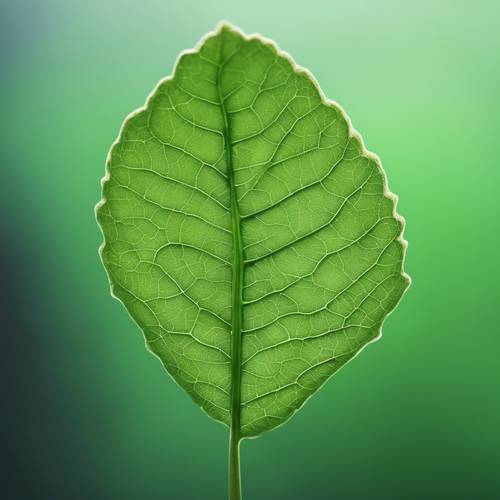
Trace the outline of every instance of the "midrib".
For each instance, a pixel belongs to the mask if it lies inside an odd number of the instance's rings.
[[[217,78],[217,88],[224,124],[223,134],[226,153],[227,173],[230,195],[230,206],[232,226],[233,244],[232,281],[231,336],[231,380],[230,403],[231,420],[230,427],[232,445],[237,446],[240,440],[241,384],[241,335],[243,316],[243,270],[244,262],[239,209],[236,190],[231,149],[231,132],[220,80],[223,65],[220,62]],[[222,53],[222,40],[221,42],[221,55]]]

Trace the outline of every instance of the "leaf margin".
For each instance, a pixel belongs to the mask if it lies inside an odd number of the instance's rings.
[[[256,40],[270,47],[279,56],[287,60],[296,74],[304,76],[312,83],[320,98],[321,104],[335,108],[346,122],[348,133],[347,140],[354,139],[359,142],[359,155],[369,159],[374,162],[383,182],[383,197],[391,201],[392,207],[391,216],[396,220],[400,229],[398,237],[393,240],[398,242],[401,247],[401,271],[400,275],[403,279],[404,287],[399,298],[385,315],[378,328],[377,334],[356,351],[351,357],[332,373],[298,406],[280,423],[255,435],[241,436],[241,440],[246,439],[255,439],[286,424],[298,412],[305,406],[307,402],[321,390],[335,374],[354,359],[369,345],[379,340],[383,334],[383,326],[387,318],[396,309],[412,283],[411,277],[405,272],[405,264],[408,242],[404,238],[405,218],[397,212],[398,196],[389,190],[387,175],[378,156],[366,148],[362,135],[353,126],[350,117],[338,102],[327,97],[321,88],[319,83],[310,70],[298,64],[289,53],[281,49],[275,41],[256,32],[245,34],[242,29],[226,20],[221,20],[213,30],[208,32],[200,38],[193,48],[182,50],[177,56],[171,74],[160,79],[148,95],[143,105],[128,114],[123,121],[118,134],[109,149],[105,163],[105,175],[100,179],[101,189],[101,198],[94,208],[94,216],[103,238],[98,250],[99,259],[105,270],[108,281],[110,295],[121,303],[128,315],[137,326],[143,337],[144,343],[147,351],[159,360],[164,370],[177,386],[212,420],[229,428],[228,424],[219,420],[212,416],[192,398],[168,370],[159,356],[148,345],[144,331],[138,323],[132,316],[125,304],[114,292],[115,286],[103,258],[103,253],[106,246],[106,240],[103,227],[99,219],[99,210],[108,202],[104,192],[105,185],[111,178],[109,167],[113,150],[121,142],[124,131],[130,121],[140,113],[145,111],[161,86],[174,78],[180,61],[185,55],[198,53],[206,41],[210,38],[218,35],[225,29],[234,32],[246,42]]]

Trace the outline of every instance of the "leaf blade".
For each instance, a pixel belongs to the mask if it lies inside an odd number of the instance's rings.
[[[211,417],[229,425],[235,399],[232,368],[231,324],[234,320],[234,226],[231,194],[236,195],[243,249],[241,369],[241,425],[237,425],[243,437],[256,436],[287,421],[324,382],[364,347],[378,337],[383,320],[399,301],[410,280],[402,270],[405,246],[402,239],[402,225],[378,159],[367,152],[340,107],[325,98],[310,75],[268,41],[258,37],[247,37],[225,24],[218,31],[204,39],[198,49],[180,56],[172,78],[161,82],[144,109],[127,121],[111,153],[98,216],[106,242],[101,254],[115,293],[144,331],[149,347],[161,360],[171,375]],[[227,183],[233,174],[235,187]]]

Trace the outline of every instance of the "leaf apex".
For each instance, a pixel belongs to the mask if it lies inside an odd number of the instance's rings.
[[[237,31],[237,28],[229,21],[225,20],[221,20],[217,25],[215,31],[218,34],[225,32],[233,32]]]

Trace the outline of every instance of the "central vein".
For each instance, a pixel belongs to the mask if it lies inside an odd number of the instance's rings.
[[[233,241],[231,326],[232,330],[231,345],[231,387],[230,400],[231,422],[231,440],[233,445],[237,446],[240,440],[241,385],[241,336],[243,316],[243,265],[244,261],[239,209],[236,190],[231,148],[231,132],[223,94],[221,86],[222,65],[218,71],[217,84],[219,97],[224,124],[223,136],[226,155],[227,173],[230,192],[230,204]]]

